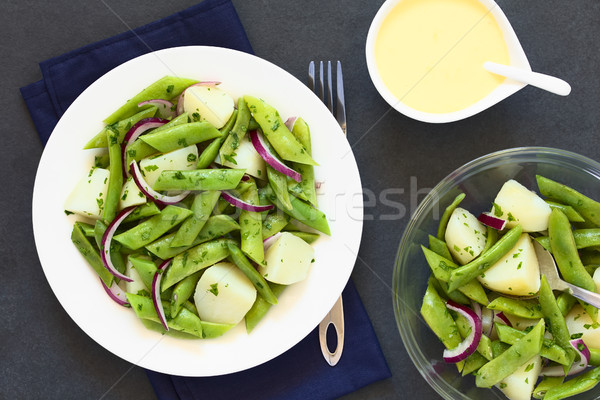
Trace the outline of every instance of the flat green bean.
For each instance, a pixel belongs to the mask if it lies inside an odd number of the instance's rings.
[[[320,236],[319,234],[299,231],[295,231],[293,232],[289,232],[296,236],[304,240],[306,243],[311,244],[315,242]]]
[[[449,291],[455,290],[484,272],[513,248],[522,233],[521,225],[517,225],[511,229],[486,252],[467,264],[460,267],[452,271],[449,280]]]
[[[449,260],[452,260],[452,256],[445,242],[446,241],[441,240],[436,237],[430,235],[428,236],[429,244],[429,249],[441,256]]]
[[[110,161],[108,186],[107,187],[106,196],[103,200],[103,211],[102,218],[106,224],[109,224],[115,217],[117,213],[123,182],[121,147],[120,142],[123,139],[119,137],[119,133],[108,129],[107,134]]]
[[[567,374],[571,365],[575,358],[576,354],[573,348],[570,344],[570,334],[565,320],[557,303],[552,290],[549,285],[546,276],[542,274],[538,300],[543,314],[548,325],[548,329],[556,343],[566,350],[569,355],[568,363],[564,364],[565,374]]]
[[[478,352],[475,352],[468,357],[465,361],[465,364],[463,368],[461,373],[463,377],[476,371],[489,361]]]
[[[177,232],[170,244],[171,247],[175,247],[190,246],[198,235],[209,218],[220,196],[221,192],[219,191],[205,191],[195,195],[191,208],[193,215],[183,222]]]
[[[285,209],[283,205],[279,202],[272,189],[269,185],[266,186],[259,191],[273,204],[290,216],[304,224],[313,228],[327,235],[331,235],[330,229],[328,224],[326,215],[319,210],[293,196],[289,199],[292,205],[292,209],[290,210]]]
[[[81,227],[79,222],[76,222],[72,230],[71,239],[73,243],[82,255],[106,285],[110,287],[112,284],[114,277],[104,266],[101,257],[99,253],[85,235]]]
[[[281,231],[289,222],[291,218],[286,214],[276,212],[268,215],[263,222],[263,226],[262,231],[263,240]]]
[[[588,250],[582,250],[580,253],[581,255],[580,259],[584,265],[600,265],[600,252]]]
[[[175,318],[171,318],[168,315],[166,318],[167,326],[172,329],[193,335],[200,338],[203,338],[202,331],[202,322],[198,316],[184,308],[182,308]],[[157,322],[161,322],[154,306],[153,301],[150,297],[128,293],[126,295],[128,301],[139,318]],[[169,307],[167,303],[163,300],[163,307]]]
[[[486,335],[482,333],[480,341],[477,348],[477,352],[481,354],[485,359],[489,360],[493,359],[493,352],[490,338]],[[471,326],[466,319],[460,314],[456,313],[455,322],[460,333],[462,338],[466,338],[470,333],[472,329]]]
[[[235,123],[238,114],[238,110],[234,110],[233,114],[225,125],[220,130],[221,136],[213,140],[203,151],[198,158],[197,169],[203,169],[208,168],[211,163],[215,160],[223,143],[229,136],[234,123]]]
[[[216,322],[201,321],[202,326],[203,330],[202,337],[205,338],[215,338],[221,336],[236,325],[231,324],[215,323]]]
[[[214,126],[207,122],[192,122],[178,125],[165,129],[156,132],[154,131],[144,135],[140,136],[140,139],[149,145],[163,153],[169,152],[177,149],[182,148],[208,140],[216,138],[222,135]]]
[[[239,220],[241,240],[241,250],[251,259],[259,265],[264,265],[264,248],[262,240],[262,217],[260,213],[245,210],[241,210]],[[258,205],[258,192],[254,180],[251,178],[245,182],[248,187],[241,195],[241,200],[251,204]]]
[[[228,190],[236,188],[242,177],[245,171],[244,169],[198,169],[196,170],[175,171],[171,170],[163,171],[155,183],[153,188],[158,191],[173,190]]]
[[[126,155],[127,157],[127,165],[130,165],[132,160],[139,161],[143,159],[159,152],[159,151],[142,140],[140,139],[127,145]],[[157,133],[169,128],[188,123],[188,113],[183,113],[165,124],[152,130],[151,133]]]
[[[135,210],[124,219],[122,223],[124,224],[142,219],[159,214],[160,210],[156,204],[152,202],[147,202],[147,203],[137,206]]]
[[[550,206],[551,209],[558,209],[562,211],[567,217],[571,222],[585,222],[585,220],[573,207],[552,201],[546,199],[546,203]]]
[[[575,243],[576,249],[581,249],[596,246],[600,246],[600,228],[593,228],[589,229],[577,229],[572,231],[573,236]],[[549,236],[542,236],[535,238],[546,250],[551,251],[550,240]]]
[[[224,259],[229,255],[229,251],[227,245],[232,239],[219,239],[203,243],[175,256],[171,264],[164,274],[161,283],[161,291],[164,291],[184,278],[216,263]]]
[[[486,242],[482,251],[482,253],[484,253],[488,250],[497,242],[498,238],[498,231],[495,229],[491,227],[487,226],[486,229]]]
[[[221,160],[226,160],[235,157],[235,152],[248,131],[248,127],[250,120],[250,112],[246,103],[243,98],[238,98],[238,110],[237,117],[235,120],[235,124],[231,129],[229,136],[224,141],[219,150],[219,155]]]
[[[446,209],[442,215],[438,228],[437,234],[437,238],[441,240],[445,240],[445,233],[448,222],[451,215],[465,197],[465,193],[460,193]]]
[[[164,260],[171,258],[191,248],[200,244],[223,236],[233,231],[240,229],[239,224],[229,216],[225,215],[217,215],[209,218],[204,226],[190,246],[174,247],[170,245],[176,233],[172,233],[165,235],[153,242],[145,246],[146,250]]]
[[[594,281],[584,267],[579,257],[568,218],[560,210],[554,209],[550,214],[548,231],[553,255],[559,270],[564,280],[582,288],[595,292],[596,286]],[[592,306],[582,303],[586,311],[593,321],[597,320],[598,309]]]
[[[153,279],[158,269],[156,265],[149,257],[145,256],[137,256],[131,255],[127,257],[131,263],[133,267],[138,273],[142,281],[146,287],[150,292],[152,285]]]
[[[153,117],[157,111],[157,107],[150,107],[147,109],[143,110],[132,116],[123,120],[105,127],[84,146],[83,149],[103,148],[108,147],[107,132],[110,130],[118,132],[120,137],[123,138],[129,129],[138,122],[143,119]]]
[[[554,387],[563,383],[564,377],[559,376],[557,377],[553,377],[545,376],[535,388],[532,395],[535,399],[543,399],[546,393],[550,388]]]
[[[292,168],[302,175],[301,182],[297,185],[301,190],[304,195],[303,201],[304,199],[316,207],[317,205],[317,199],[315,186],[314,169],[312,165],[297,163],[293,163]],[[312,146],[309,126],[302,118],[298,117],[295,122],[292,128],[292,133],[296,138],[307,150],[308,154],[312,156]]]
[[[277,304],[277,298],[272,291],[264,278],[248,260],[238,246],[228,242],[228,246],[231,258],[233,259],[234,263],[252,283],[255,287],[260,296],[264,298],[269,304]]]
[[[80,227],[83,233],[86,237],[90,237],[95,238],[95,228],[93,225],[78,221]]]
[[[433,276],[431,280],[435,289],[441,297],[452,300],[460,304],[466,305],[470,305],[470,299],[458,290],[450,292],[448,290],[448,286],[447,282],[445,282],[434,277]]]
[[[537,174],[536,178],[538,185],[541,194],[545,196],[561,202],[572,207],[586,220],[600,227],[600,203],[597,202],[567,186],[543,177]]]
[[[592,369],[561,384],[548,389],[544,398],[544,400],[557,400],[576,395],[592,389],[600,382],[600,367]]]
[[[432,283],[430,278],[427,289],[424,296],[420,312],[426,323],[447,349],[452,349],[458,346],[462,340],[455,322],[446,308],[444,300],[439,296]],[[460,371],[464,365],[464,362],[457,363],[457,367]]]
[[[294,136],[287,128],[278,113],[277,110],[259,99],[251,96],[244,96],[244,100],[247,104],[252,116],[260,126],[263,133],[268,142],[274,147],[278,155],[285,160],[311,165],[318,165],[308,153],[306,149]]]
[[[186,301],[191,297],[195,290],[197,284],[203,272],[204,271],[199,271],[189,276],[188,276],[180,281],[174,286],[172,291],[171,298],[170,309],[169,309],[171,318],[174,318],[179,312]]]
[[[541,307],[537,302],[526,300],[504,297],[500,296],[489,303],[487,307],[492,310],[496,310],[523,318],[534,319],[544,318]]]
[[[247,333],[250,333],[262,319],[266,315],[272,304],[268,302],[261,296],[257,296],[255,301],[250,309],[245,316],[245,322]],[[269,282],[267,282],[273,294],[277,297],[281,296],[280,295],[286,287],[286,285],[281,285]]]
[[[490,361],[480,368],[476,377],[476,387],[490,387],[496,384],[511,374],[541,351],[543,343],[545,327],[544,320],[540,318],[540,322],[528,333],[521,339],[497,357]]]
[[[542,356],[565,366],[570,367],[573,360],[569,353],[564,348],[557,344],[552,340],[548,339],[544,339],[540,354]],[[495,327],[500,341],[507,344],[512,345],[516,343],[526,335],[526,332],[499,323],[495,323]],[[568,345],[571,349],[572,346]]]
[[[596,366],[600,366],[600,349],[588,347],[588,348],[590,352],[590,356],[589,365]]]
[[[568,293],[564,292],[560,294],[559,294],[557,298],[557,304],[563,316],[566,316],[577,301],[578,300]]]
[[[134,227],[120,234],[113,236],[115,240],[127,247],[134,250],[138,249],[150,243],[158,238],[171,229],[175,227],[182,222],[193,213],[189,210],[180,207],[169,205],[162,210],[160,214],[154,216]]]
[[[141,102],[154,99],[170,100],[178,96],[189,86],[198,81],[179,77],[165,76],[144,89],[130,99],[122,106],[105,119],[103,122],[108,125],[128,117],[136,113],[140,109],[137,105]]]

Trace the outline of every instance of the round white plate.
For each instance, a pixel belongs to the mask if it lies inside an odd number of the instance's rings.
[[[279,355],[295,345],[317,326],[333,305],[347,283],[356,260],[362,232],[362,191],[358,169],[350,147],[336,121],[325,106],[306,86],[284,70],[260,58],[241,52],[215,47],[191,46],[167,49],[144,55],[125,63],[102,76],[80,95],[61,118],[47,144],[38,167],[33,196],[33,226],[36,245],[43,270],[55,295],[72,319],[95,341],[116,355],[132,363],[155,371],[183,376],[210,376],[231,373],[254,367]],[[331,230],[331,237],[323,236],[315,244],[315,261],[306,280],[286,288],[278,302],[251,334],[247,334],[243,322],[220,338],[207,340],[180,339],[146,329],[131,309],[119,306],[106,295],[95,272],[90,268],[69,239],[76,216],[65,216],[63,203],[77,182],[86,174],[93,163],[95,150],[82,150],[85,143],[102,129],[102,120],[139,91],[165,75],[221,81],[221,87],[236,98],[245,94],[253,95],[276,107],[284,120],[291,116],[299,116],[306,120],[311,129],[314,159],[321,165],[315,168],[316,180],[325,182],[319,198],[319,208],[327,214]]]

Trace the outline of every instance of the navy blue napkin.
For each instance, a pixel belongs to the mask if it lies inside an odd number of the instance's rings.
[[[172,399],[191,400],[203,398],[226,399],[327,399],[336,398],[391,375],[368,317],[353,283],[350,281],[343,293],[346,335],[343,355],[338,365],[334,369],[326,363],[320,351],[317,328],[290,350],[271,361],[246,371],[217,377],[197,378],[173,376],[147,371],[148,376],[158,398],[162,400]],[[40,63],[43,79],[20,89],[41,140],[45,144],[62,114],[83,90],[101,76],[122,63],[143,54],[164,48],[189,45],[209,45],[229,48],[252,53],[252,49],[236,12],[230,0],[208,0],[158,21],[70,52]]]

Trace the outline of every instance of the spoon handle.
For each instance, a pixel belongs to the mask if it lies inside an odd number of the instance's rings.
[[[577,286],[567,283],[567,287],[568,286],[572,295],[577,298],[595,307],[600,309],[600,294],[595,293],[581,288]]]
[[[571,91],[571,86],[565,81],[556,77],[519,68],[495,63],[487,61],[483,65],[485,69],[495,74],[503,76],[524,83],[528,84],[561,96],[567,96]]]

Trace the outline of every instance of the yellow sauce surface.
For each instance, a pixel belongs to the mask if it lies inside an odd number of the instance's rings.
[[[404,104],[417,110],[432,113],[446,113],[463,109],[485,97],[503,82],[505,78],[486,71],[483,67],[485,60],[505,64],[510,64],[508,49],[501,30],[495,19],[485,6],[476,0],[401,0],[384,19],[375,41],[375,59],[381,78],[388,89]]]

